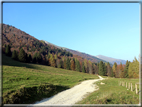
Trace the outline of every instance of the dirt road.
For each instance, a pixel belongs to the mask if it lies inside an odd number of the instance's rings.
[[[34,104],[33,105],[33,106],[44,105],[52,105],[56,104],[60,105],[63,104],[72,105],[79,101],[81,101],[87,93],[90,93],[99,89],[97,85],[93,84],[94,82],[105,79],[100,76],[98,77],[101,79],[87,80],[82,82],[78,85],[77,85],[72,88],[61,92],[56,95],[49,98],[44,99],[41,101],[39,101]]]

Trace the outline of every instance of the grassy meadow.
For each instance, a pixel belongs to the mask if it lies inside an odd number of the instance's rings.
[[[139,104],[139,94],[136,94],[134,90],[135,87],[133,85],[133,91],[129,90],[131,89],[126,88],[126,84],[125,86],[119,86],[119,81],[124,81],[128,83],[130,82],[131,83],[134,85],[134,84],[139,82],[139,79],[132,79],[120,78],[122,79],[118,78],[111,78],[109,77],[104,80],[100,81],[96,83],[95,84],[99,86],[99,90],[96,91],[88,95],[86,98],[76,104]],[[103,85],[99,84],[102,82],[106,84]]]
[[[2,55],[2,61],[3,67],[2,65],[3,79],[3,88],[2,86],[3,92],[3,102],[4,104],[13,103],[21,103],[25,104],[33,103],[36,101],[43,99],[43,98],[53,96],[53,95],[58,93],[59,92],[67,89],[70,88],[84,80],[91,79],[98,79],[98,76],[80,72],[62,69],[46,66],[43,65],[33,64],[22,63],[17,61],[12,60],[11,58],[4,55]]]

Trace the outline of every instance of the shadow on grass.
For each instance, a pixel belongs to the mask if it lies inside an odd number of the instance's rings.
[[[15,66],[19,67],[23,67],[35,69],[41,69],[38,67],[28,63],[24,63],[14,60],[10,57],[6,56],[7,55],[2,54],[2,65]]]
[[[57,85],[47,84],[42,84],[38,86],[26,87],[24,87],[19,90],[12,92],[10,92],[4,95],[3,98],[3,104],[34,104],[35,102],[43,100],[44,98],[48,98],[55,95],[56,94],[64,90],[69,89],[69,87],[65,86]]]

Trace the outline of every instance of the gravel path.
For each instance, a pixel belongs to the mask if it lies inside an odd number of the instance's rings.
[[[87,80],[82,82],[78,85],[77,85],[72,88],[61,92],[56,95],[49,98],[44,99],[41,101],[39,101],[32,105],[32,106],[45,105],[52,105],[56,104],[60,105],[63,104],[72,105],[79,101],[81,101],[87,93],[90,93],[99,89],[97,85],[93,84],[94,82],[105,79],[100,76],[98,77],[101,79]]]

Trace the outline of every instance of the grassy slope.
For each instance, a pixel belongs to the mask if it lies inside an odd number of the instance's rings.
[[[92,93],[87,97],[81,101],[76,104],[139,104],[139,95],[137,95],[136,96],[135,91],[134,91],[133,92],[129,90],[126,89],[128,88],[121,86],[118,85],[119,81],[131,82],[134,85],[134,83],[140,82],[139,81],[139,79],[126,79],[112,78],[108,78],[108,79],[100,81],[96,83],[99,87],[99,90]],[[101,85],[100,82],[106,83],[104,84],[106,85]],[[133,91],[134,90],[134,86],[133,87]]]
[[[59,89],[61,90],[57,89],[55,90],[57,93],[61,91],[72,87],[80,82],[84,80],[91,79],[95,79],[99,78],[97,76],[88,74],[75,71],[68,70],[56,68],[51,67],[42,65],[34,64],[20,63],[22,62],[15,61],[8,57],[4,55],[2,56],[3,72],[3,95],[8,95],[10,91],[13,91],[13,93],[19,90],[23,87],[28,87],[39,86],[39,84],[44,84],[48,83],[54,85],[61,86],[59,87],[63,89]],[[45,95],[44,97],[46,97]]]

